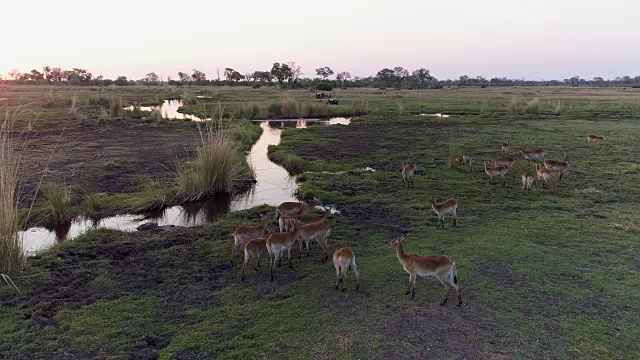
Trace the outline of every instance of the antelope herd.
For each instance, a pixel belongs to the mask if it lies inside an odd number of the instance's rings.
[[[331,215],[330,209],[325,207],[322,215],[314,215],[304,214],[313,207],[322,206],[318,197],[309,202],[285,202],[276,207],[275,215],[279,226],[279,232],[270,233],[267,237],[263,237],[268,228],[269,219],[262,214],[260,224],[253,226],[239,226],[233,234],[232,262],[234,252],[240,254],[244,249],[244,260],[241,273],[241,280],[245,280],[245,269],[250,260],[255,258],[257,266],[253,266],[257,272],[260,265],[260,257],[265,254],[269,256],[270,264],[270,280],[273,281],[275,269],[280,266],[286,251],[289,262],[289,267],[293,269],[291,255],[297,241],[299,260],[304,241],[307,258],[310,256],[309,243],[316,241],[322,248],[321,263],[328,260],[328,238],[331,232],[331,226],[324,221]],[[450,291],[454,290],[458,299],[458,307],[463,303],[458,285],[456,265],[448,256],[426,256],[414,254],[406,254],[403,247],[404,235],[389,242],[388,246],[396,250],[397,257],[405,272],[409,273],[409,287],[405,294],[415,298],[415,282],[417,277],[436,277],[448,291],[441,305],[445,305]],[[558,172],[560,181],[569,168],[569,157],[565,154],[564,161],[544,160],[545,152],[542,148],[528,151],[521,149],[521,154],[527,162],[535,161],[535,170],[525,171],[522,175],[522,190],[528,192],[541,181],[545,187],[550,183],[551,172]],[[336,272],[335,290],[343,282],[342,291],[346,290],[347,272],[351,269],[355,274],[357,283],[355,290],[360,288],[360,273],[356,264],[354,251],[343,246],[333,253],[333,262]],[[496,177],[502,177],[503,187],[506,183],[505,174],[513,169],[516,159],[508,155],[512,143],[508,141],[501,146],[502,155],[494,159],[492,168],[488,160],[484,161],[484,170],[491,182]],[[458,224],[457,211],[458,199],[452,198],[438,204],[432,196],[429,201],[438,218],[437,228],[444,228],[444,218],[446,214],[453,214],[453,228]],[[409,187],[414,184],[416,165],[410,162],[402,164],[401,176]],[[468,164],[472,172],[472,156],[468,154],[455,158],[459,165]],[[589,135],[586,142],[599,144],[604,140],[604,136]],[[542,161],[543,168],[538,160]]]

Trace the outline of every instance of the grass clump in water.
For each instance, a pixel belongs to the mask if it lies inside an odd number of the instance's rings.
[[[55,225],[66,224],[70,222],[72,218],[71,205],[70,207],[71,193],[70,189],[64,186],[61,186],[55,183],[50,183],[45,186],[44,193],[47,206],[49,212],[48,216],[50,224]]]

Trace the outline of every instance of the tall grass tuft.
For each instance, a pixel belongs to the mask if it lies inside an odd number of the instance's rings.
[[[285,95],[280,98],[279,100],[273,101],[268,105],[267,111],[270,118],[281,118],[292,119],[300,117],[300,108],[293,96]]]
[[[250,102],[246,102],[241,105],[236,112],[236,117],[244,119],[258,119],[263,116],[263,112],[262,108],[258,102],[252,101]]]
[[[15,122],[15,117],[10,117],[8,107],[5,111],[5,116],[0,129],[0,274],[7,276],[22,269],[24,265],[24,261],[22,245],[22,241],[19,235],[18,194],[18,179],[20,160],[20,156],[12,144],[11,135],[13,131]],[[6,282],[9,277],[3,277]]]
[[[240,150],[240,143],[235,137],[231,128],[222,126],[222,121],[205,124],[204,128],[200,127],[200,141],[196,146],[196,157],[190,162],[180,164],[177,169],[178,198],[186,202],[196,201],[211,195],[223,193],[231,193],[235,185],[252,175],[252,171]]]
[[[507,111],[512,114],[514,114],[516,115],[520,113],[519,102],[516,96],[513,96],[507,106]]]
[[[123,105],[122,98],[120,97],[112,97],[109,102],[109,104],[110,114],[111,118],[117,118],[121,117],[122,109],[123,111]]]
[[[532,100],[528,101],[523,111],[527,114],[539,114],[540,110],[540,101],[538,97],[534,97]]]
[[[488,114],[488,105],[486,99],[484,99],[481,104],[480,113],[483,114]]]
[[[198,104],[198,98],[193,93],[189,92],[184,92],[181,96],[181,100],[182,100],[184,105],[194,105]],[[162,104],[162,101],[159,103]]]
[[[141,177],[144,190],[141,197],[132,199],[132,202],[130,206],[130,211],[135,213],[145,211],[161,210],[169,206],[172,195],[166,186],[148,176]]]
[[[329,115],[329,104],[322,102],[317,102],[313,103],[305,103],[302,108],[301,112],[301,116],[306,118],[323,117]]]
[[[369,106],[368,101],[367,101],[362,98],[359,98],[352,101],[352,111],[354,115],[364,115],[369,113]]]
[[[44,194],[49,212],[49,224],[55,225],[68,224],[72,219],[71,208],[70,204],[71,198],[71,194],[70,189],[64,186],[61,186],[55,183],[48,183],[45,187]]]
[[[449,148],[448,161],[448,165],[449,167],[453,167],[457,164],[456,163],[455,159],[458,153],[458,142],[457,135],[456,131],[452,129],[450,132],[448,147]]]
[[[398,101],[397,104],[397,114],[401,116],[402,115],[403,115],[405,110],[404,106],[402,102]]]
[[[558,115],[562,113],[564,106],[564,102],[559,100],[556,104],[553,111],[554,114]]]

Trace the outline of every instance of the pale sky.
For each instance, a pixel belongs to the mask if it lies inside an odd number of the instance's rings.
[[[389,1],[367,0],[255,0],[203,1],[125,0],[95,1],[63,0],[59,1],[3,0],[0,9],[0,74],[7,74],[13,67],[25,72],[48,65],[65,68],[80,67],[109,78],[124,75],[131,79],[139,79],[152,70],[161,76],[177,78],[177,71],[190,72],[194,68],[204,71],[209,79],[216,78],[216,68],[230,67],[242,73],[270,69],[272,62],[294,61],[303,67],[304,77],[315,77],[315,67],[328,66],[337,71],[348,71],[354,76],[368,76],[385,67],[402,66],[410,70],[425,66],[439,79],[456,78],[461,75],[537,79],[562,79],[577,75],[584,78],[640,75],[640,0],[449,0],[431,1],[397,0]]]

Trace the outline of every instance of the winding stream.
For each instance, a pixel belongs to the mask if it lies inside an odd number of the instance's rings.
[[[263,131],[262,135],[252,147],[248,156],[248,161],[255,170],[256,183],[247,192],[233,196],[216,196],[200,202],[173,206],[160,211],[132,214],[119,215],[96,220],[87,219],[83,217],[76,218],[70,224],[53,228],[33,227],[21,233],[25,251],[30,254],[48,248],[57,242],[72,239],[92,228],[106,228],[124,231],[135,231],[140,225],[150,222],[155,222],[160,226],[170,225],[191,227],[209,222],[229,212],[244,210],[261,205],[266,204],[275,206],[285,201],[297,201],[295,194],[297,187],[295,177],[290,176],[285,169],[269,160],[267,153],[269,145],[279,145],[283,128],[305,128],[311,124],[335,125],[339,124],[346,125],[350,124],[350,118],[333,118],[328,120],[313,119],[297,120],[270,120],[258,121]]]

